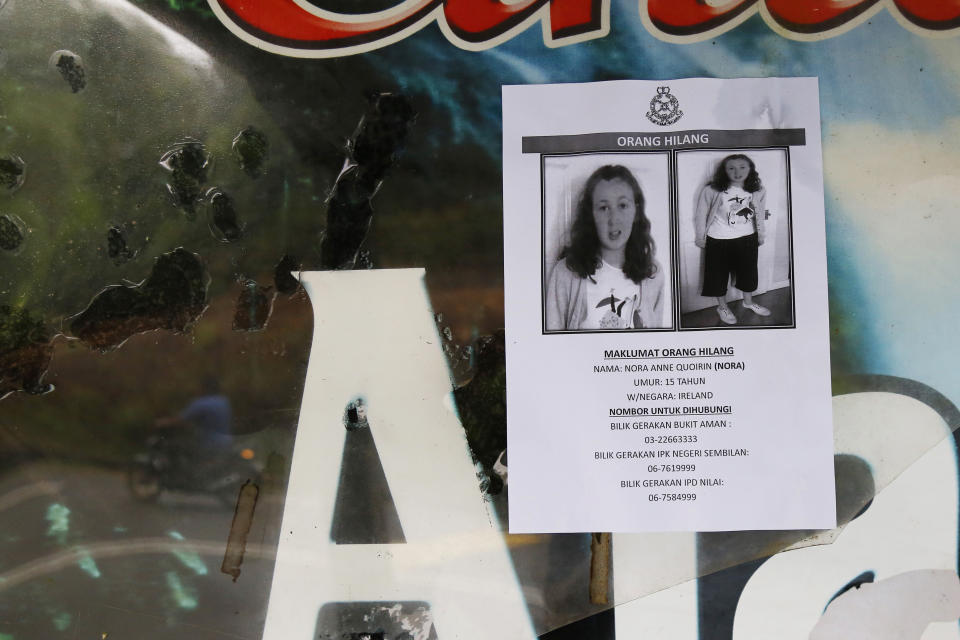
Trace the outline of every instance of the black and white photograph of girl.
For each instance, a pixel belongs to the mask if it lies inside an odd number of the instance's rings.
[[[544,201],[544,332],[638,331],[673,328],[668,156],[662,153],[555,155],[543,159]]]
[[[681,329],[765,327],[790,327],[794,324],[791,262],[787,152],[781,149],[677,152],[678,220],[680,267]]]

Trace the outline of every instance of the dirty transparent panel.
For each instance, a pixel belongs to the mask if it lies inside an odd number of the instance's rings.
[[[375,297],[358,296],[333,308],[306,296],[294,272],[422,266],[436,327],[430,337],[447,358],[453,404],[476,476],[476,499],[489,516],[485,526],[505,533],[509,479],[506,446],[498,87],[505,83],[712,75],[822,75],[828,175],[828,213],[837,451],[838,516],[858,542],[871,539],[857,524],[911,503],[880,504],[883,489],[904,482],[956,482],[955,467],[938,453],[960,421],[949,394],[958,390],[952,368],[922,341],[945,327],[928,318],[893,347],[885,330],[899,312],[884,305],[891,296],[930,319],[949,316],[943,292],[956,272],[952,210],[956,157],[944,150],[939,126],[955,129],[956,40],[919,45],[887,15],[843,39],[813,45],[788,41],[755,19],[718,39],[683,48],[653,40],[636,21],[597,41],[560,49],[545,48],[537,29],[486,53],[460,51],[430,29],[384,51],[326,61],[288,59],[258,51],[234,38],[196,0],[0,0],[0,639],[221,637],[260,638],[271,585],[305,379],[312,337],[328,315],[376,317],[388,333],[394,310]],[[648,602],[701,576],[698,607],[676,617],[731,631],[739,593],[760,565],[845,539],[838,530],[612,536],[599,532],[559,535],[502,535],[532,634],[557,639],[566,626],[584,618],[574,637],[613,638],[611,607]],[[377,450],[375,412],[360,387],[325,428],[343,436],[334,485],[320,488],[335,497],[329,541],[339,546],[409,543]],[[432,624],[431,602],[408,598],[317,603],[317,637],[449,637]],[[857,156],[849,143],[875,137],[871,118],[879,118],[907,160],[908,188],[891,195],[871,183],[885,149]],[[845,208],[893,213],[930,211],[908,229],[917,242],[902,251],[890,229]],[[883,58],[892,69],[881,87],[850,87],[847,77],[867,77],[863,61]],[[940,79],[919,89],[900,58]],[[938,291],[903,280],[903,272],[926,272]],[[472,554],[471,540],[445,539],[445,548]],[[956,498],[948,496],[932,512],[956,514]],[[350,332],[341,340],[362,344],[369,336]],[[918,460],[936,476],[917,479]],[[616,6],[635,20],[635,2]],[[417,370],[396,370],[389,375],[416,378]],[[320,573],[322,581],[361,579]],[[912,172],[930,158],[934,170]],[[942,529],[932,519],[920,533]]]

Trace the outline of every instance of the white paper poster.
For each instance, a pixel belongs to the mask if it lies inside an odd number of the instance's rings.
[[[817,81],[813,78],[699,79],[503,87],[504,235],[511,532],[654,531],[832,528],[835,516],[823,187]]]

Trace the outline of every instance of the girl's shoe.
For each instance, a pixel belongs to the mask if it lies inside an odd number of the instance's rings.
[[[771,314],[770,310],[754,302],[748,304],[744,303],[742,306],[760,316],[768,316]]]
[[[725,324],[732,325],[737,323],[737,318],[729,308],[724,306],[718,306],[717,311],[720,318]]]

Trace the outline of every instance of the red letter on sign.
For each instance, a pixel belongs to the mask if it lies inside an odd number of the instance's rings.
[[[445,21],[453,35],[466,42],[489,46],[497,43],[500,38],[529,19],[549,3],[549,15],[551,40],[557,40],[590,34],[597,36],[604,35],[603,20],[607,12],[606,3],[599,0],[528,0],[524,2],[506,4],[498,0],[447,0],[444,6]],[[518,31],[528,26],[524,24]]]
[[[941,0],[895,0],[895,4],[905,18],[914,24],[927,29],[941,31],[960,27],[960,4],[953,2],[945,2]]]
[[[706,2],[702,0],[648,0],[647,5],[648,15],[653,26],[665,34],[674,36],[697,35],[725,25],[756,5],[757,0],[734,0],[726,2]]]
[[[405,38],[439,17],[446,32],[468,48],[483,48],[497,44],[530,25],[544,6],[549,5],[549,16],[543,15],[541,19],[550,21],[549,45],[558,40],[576,41],[606,35],[608,14],[607,0],[528,0],[514,4],[506,4],[500,0],[420,0],[401,2],[395,9],[377,13],[377,18],[365,19],[364,15],[341,15],[320,10],[308,11],[292,0],[210,0],[211,6],[218,17],[232,32],[251,44],[272,52],[305,57],[334,57],[372,50]]]
[[[834,29],[859,16],[876,5],[880,0],[862,0],[858,2],[838,2],[834,0],[808,0],[804,3],[793,0],[766,0],[766,5],[771,17],[780,25],[793,32],[803,34],[819,33]]]

